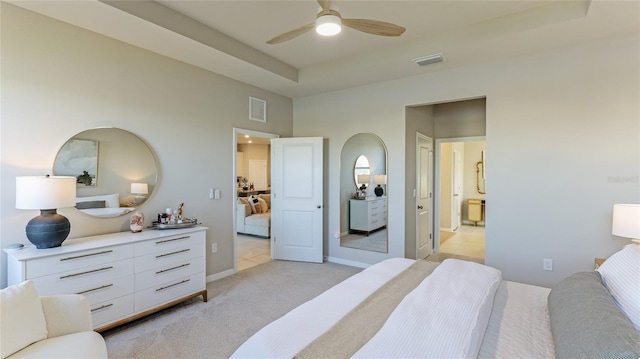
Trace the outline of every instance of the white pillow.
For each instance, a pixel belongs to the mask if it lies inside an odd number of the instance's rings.
[[[266,213],[270,210],[269,209],[267,202],[263,198],[259,197],[258,198],[259,204],[261,209],[261,213]]]
[[[83,197],[76,197],[76,203],[92,201],[96,201],[105,200],[105,208],[119,208],[120,206],[119,198],[119,194],[114,194],[102,195]]]
[[[622,250],[616,253],[606,260],[597,270],[601,275],[605,286],[612,295],[621,311],[630,319],[636,329],[640,330],[640,247],[633,244],[625,246]]]
[[[257,196],[254,196],[252,195],[248,197],[249,206],[250,204],[252,214],[262,213],[261,208],[259,205],[259,200]]]
[[[28,280],[18,285],[10,286],[0,291],[0,352],[2,359],[35,342],[46,339],[48,334],[45,318],[41,303],[40,298],[32,281]]]

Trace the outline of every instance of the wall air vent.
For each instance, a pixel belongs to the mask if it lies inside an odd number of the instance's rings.
[[[249,97],[249,119],[252,120],[266,123],[266,107],[267,101],[252,97]]]
[[[445,61],[445,59],[442,53],[438,53],[438,54],[431,55],[418,58],[412,60],[419,66],[424,66]]]

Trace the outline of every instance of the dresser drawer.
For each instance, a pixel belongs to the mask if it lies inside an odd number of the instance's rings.
[[[197,233],[190,233],[179,235],[165,237],[157,239],[144,241],[136,244],[134,250],[135,256],[141,256],[153,253],[171,251],[193,245],[196,243],[205,243],[205,236],[203,232],[199,232]]]
[[[177,263],[183,262],[199,256],[203,256],[203,243],[192,243],[186,247],[185,245],[175,248],[167,248],[166,250],[135,258],[135,272],[137,273],[160,267],[172,267]]]
[[[123,277],[96,283],[90,287],[80,288],[73,293],[85,295],[88,299],[91,305],[127,295],[134,291],[134,275]]]
[[[110,263],[99,264],[76,269],[75,270],[58,273],[47,276],[39,277],[32,279],[40,295],[48,295],[70,293],[74,293],[88,289],[95,288],[97,283],[111,280],[115,278],[130,276],[133,274],[133,258],[122,260]]]
[[[134,295],[127,295],[91,305],[92,324],[94,329],[106,324],[131,316],[134,312]]]
[[[89,266],[94,266],[99,264],[110,263],[120,260],[133,257],[133,245],[121,245],[119,246],[107,247],[70,253],[35,259],[31,260],[26,263],[26,278],[31,279],[56,273],[71,271]]]
[[[198,257],[172,263],[172,264],[155,268],[147,271],[135,274],[135,285],[137,290],[145,289],[150,287],[161,286],[161,284],[169,281],[173,281],[201,272],[205,268],[204,257]]]
[[[135,311],[142,311],[150,308],[156,306],[173,301],[180,298],[197,292],[205,289],[205,280],[204,271],[196,274],[171,281],[166,282],[161,284],[135,293]]]

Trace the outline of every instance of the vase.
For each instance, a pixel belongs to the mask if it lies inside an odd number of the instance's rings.
[[[131,232],[135,233],[140,232],[143,230],[144,226],[144,215],[139,211],[137,210],[131,215],[130,220],[130,228]]]

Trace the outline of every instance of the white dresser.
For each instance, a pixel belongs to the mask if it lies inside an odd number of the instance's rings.
[[[373,231],[381,228],[387,225],[387,202],[386,197],[371,197],[363,200],[355,199],[350,199],[350,228],[349,226],[350,232],[366,232],[368,234]]]
[[[120,325],[200,295],[207,301],[205,274],[205,258],[206,226],[179,229],[163,230],[147,230],[138,233],[124,232],[65,240],[61,248],[37,249],[31,244],[20,250],[7,250],[8,284],[13,285],[31,278],[41,296],[73,293],[84,294],[90,301],[94,330],[101,331]]]

